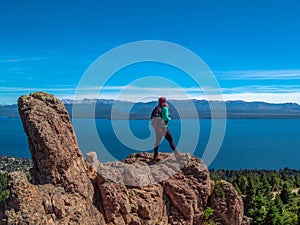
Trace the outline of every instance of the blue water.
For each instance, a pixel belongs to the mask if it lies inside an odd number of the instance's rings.
[[[300,169],[300,119],[233,119],[227,121],[225,137],[217,156],[209,167],[219,169],[219,168],[228,169],[254,168],[259,169],[277,169],[286,167]],[[114,159],[122,159],[132,153],[143,151],[152,152],[153,139],[149,140],[144,143],[142,141],[148,138],[151,134],[151,130],[149,125],[149,121],[143,120],[119,121],[115,121],[117,129],[119,127],[118,136],[116,136],[110,120],[98,119],[95,120],[95,126],[98,132],[94,133],[89,124],[94,120],[88,119],[77,119],[73,121],[79,145],[84,155],[88,151],[96,151],[100,160],[103,161]],[[16,119],[2,117],[0,120],[0,155],[20,157],[30,157],[30,152],[28,148],[27,139],[20,120]],[[192,153],[197,157],[201,157],[207,146],[211,129],[211,120],[204,119],[199,121],[191,120],[187,120],[188,128],[188,137],[191,136],[191,144],[196,129],[195,122],[200,122],[200,131],[198,143],[195,149]],[[170,123],[170,129],[172,133],[176,144],[182,134],[181,127],[182,122],[178,120],[172,120]],[[171,151],[166,141],[163,141],[158,151],[171,152]],[[181,150],[185,152],[191,152],[192,145],[185,144]],[[127,143],[123,144],[119,141],[119,137],[123,138]],[[129,122],[130,131],[123,129]],[[132,139],[129,132],[131,132],[136,136],[136,140]],[[137,148],[135,150],[128,146],[128,142]],[[103,144],[99,144],[99,139]]]

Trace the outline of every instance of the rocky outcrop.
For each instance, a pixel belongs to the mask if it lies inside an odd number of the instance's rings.
[[[4,208],[3,224],[88,224],[111,225],[166,225],[170,224],[187,225],[193,225],[204,224],[203,215],[205,208],[209,206],[214,209],[214,217],[223,224],[234,225],[243,222],[243,203],[232,186],[225,182],[215,186],[222,188],[221,195],[216,194],[220,188],[214,188],[214,183],[210,179],[207,167],[200,159],[190,156],[185,156],[183,160],[176,160],[172,154],[161,153],[162,162],[154,164],[151,159],[154,155],[147,153],[134,154],[120,162],[98,163],[95,154],[88,155],[91,166],[84,160],[78,147],[76,139],[68,114],[61,102],[52,95],[44,93],[35,93],[28,96],[21,96],[18,102],[20,115],[27,135],[34,166],[31,172],[32,179],[30,183],[23,172],[14,172],[9,175],[9,187],[11,195]]]
[[[24,129],[27,135],[33,162],[33,167],[31,174],[34,184],[44,184],[49,183],[62,185],[67,190],[79,193],[92,200],[93,194],[93,187],[85,171],[86,169],[82,154],[78,146],[74,131],[72,127],[68,113],[63,105],[54,95],[50,95],[42,92],[34,93],[29,96],[21,96],[18,101],[18,107],[20,116],[23,123]]]
[[[214,190],[210,198],[209,205],[214,211],[213,217],[217,220],[221,221],[223,225],[224,224],[233,224],[237,225],[246,224],[249,222],[247,218],[244,218],[243,213],[244,212],[243,201],[234,188],[231,183],[221,180],[215,183]]]
[[[103,216],[89,199],[75,192],[66,191],[62,186],[50,184],[36,185],[31,184],[27,179],[24,173],[20,172],[14,172],[9,175],[10,180],[9,184],[11,196],[6,205],[6,223],[9,224],[74,224],[106,224]]]
[[[173,175],[168,177],[165,175],[174,173],[174,168],[179,168],[181,163],[172,158],[170,154],[165,153],[161,153],[161,157],[164,162],[158,166],[152,164],[153,155],[148,153],[141,153],[132,155],[122,161],[125,163],[131,165],[135,168],[147,166],[149,167],[148,173],[145,173],[135,174],[135,179],[140,180],[153,181],[150,185],[139,187],[125,185],[124,183],[128,182],[128,175],[132,175],[125,167],[125,172],[119,175],[120,182],[116,183],[104,177],[109,177],[107,173],[105,176],[100,172],[97,177],[97,186],[100,191],[102,197],[105,219],[113,224],[180,224],[184,225],[195,224],[201,224],[203,217],[203,212],[207,204],[209,193],[210,195],[211,184],[208,170],[204,163],[198,158],[191,157],[187,163]],[[156,179],[161,180],[161,176],[167,178],[161,182],[154,182]],[[143,179],[146,174],[149,179]],[[130,184],[136,184],[132,180]],[[104,164],[104,168],[108,166]]]

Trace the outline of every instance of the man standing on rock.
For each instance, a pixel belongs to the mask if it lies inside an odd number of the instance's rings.
[[[154,148],[154,154],[153,161],[156,162],[161,160],[158,156],[158,149],[160,144],[163,137],[168,141],[171,148],[174,152],[175,156],[177,160],[184,156],[177,150],[175,145],[173,139],[172,135],[168,127],[168,123],[171,119],[169,115],[169,108],[165,97],[160,97],[158,100],[158,104],[153,110],[151,114],[151,124],[153,127],[155,131],[156,136],[156,140]]]

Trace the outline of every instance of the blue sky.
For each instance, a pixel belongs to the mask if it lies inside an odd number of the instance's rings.
[[[100,56],[120,45],[130,42],[145,40],[161,40],[175,43],[189,49],[202,58],[214,74],[221,88],[224,100],[235,100],[279,102],[300,102],[300,2],[296,0],[207,0],[137,1],[67,0],[57,1],[10,0],[0,2],[0,104],[9,104],[16,103],[18,96],[35,91],[45,91],[55,94],[60,98],[73,98],[78,84],[88,67]],[[117,98],[120,91],[125,87],[131,90],[126,96],[121,97],[129,101],[134,96],[140,95],[144,100],[156,95],[165,95],[169,98],[181,98],[176,94],[180,88],[192,98],[204,98],[199,88],[183,72],[169,66],[156,63],[144,63],[130,66],[117,73],[105,86],[99,98]],[[148,76],[156,76],[176,82],[177,86],[165,82],[133,81]],[[88,90],[97,90],[103,87],[90,85],[81,97],[91,97]]]

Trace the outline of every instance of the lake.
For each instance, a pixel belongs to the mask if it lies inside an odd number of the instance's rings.
[[[300,169],[300,119],[231,119],[226,121],[226,130],[223,142],[216,157],[210,165],[209,168],[222,169],[278,169],[286,167]],[[113,121],[102,119],[72,119],[79,144],[83,154],[90,151],[96,151],[100,161],[120,160],[132,153],[144,151],[152,152],[153,139],[151,127],[148,120],[121,120]],[[189,152],[198,157],[202,157],[209,141],[210,134],[212,131],[210,119],[202,119],[200,120],[172,120],[169,127],[173,135],[176,144],[181,145],[180,150],[184,152]],[[26,138],[20,119],[7,118],[3,117],[0,120],[0,155],[20,157],[31,157]],[[158,151],[168,152],[172,152],[165,140],[163,141]],[[181,129],[183,125],[186,129]],[[200,133],[198,133],[200,127]]]

